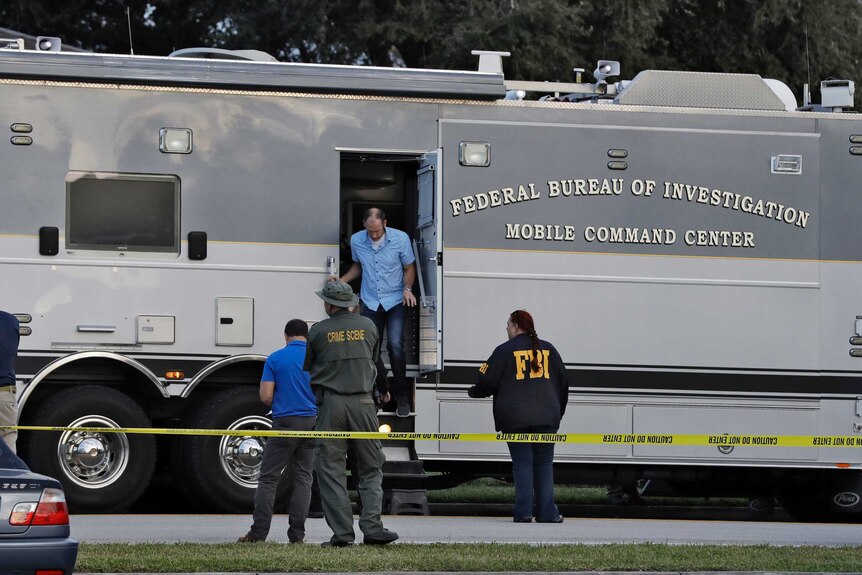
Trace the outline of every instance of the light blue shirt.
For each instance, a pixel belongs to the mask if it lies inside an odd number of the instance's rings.
[[[403,302],[403,267],[414,262],[412,246],[408,235],[402,231],[386,227],[384,242],[378,250],[374,250],[371,239],[365,229],[353,234],[350,242],[353,261],[360,264],[362,269],[360,296],[365,305],[376,311],[381,304],[386,311]]]

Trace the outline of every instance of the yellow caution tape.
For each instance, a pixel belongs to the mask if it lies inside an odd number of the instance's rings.
[[[319,431],[299,431],[235,429],[141,428],[22,426],[0,426],[1,430],[137,434],[170,435],[264,437],[299,437],[323,439],[408,440],[431,441],[507,442],[578,444],[655,445],[713,446],[720,447],[832,447],[838,448],[862,447],[862,436],[809,436],[676,434],[582,434],[538,433],[439,433],[393,432]]]

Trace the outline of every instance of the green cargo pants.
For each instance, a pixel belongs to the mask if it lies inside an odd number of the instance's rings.
[[[383,492],[382,487],[382,466],[385,460],[380,442],[376,440],[332,439],[316,439],[315,464],[319,480],[321,500],[325,518],[333,533],[331,542],[352,543],[355,538],[352,510],[347,491],[346,464],[348,444],[355,454],[358,472],[357,485],[362,504],[359,526],[364,535],[378,533],[383,530],[381,516]],[[378,431],[377,410],[370,394],[339,395],[326,391],[319,406],[316,429],[322,431]]]

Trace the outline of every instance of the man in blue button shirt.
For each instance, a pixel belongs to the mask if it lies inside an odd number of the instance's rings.
[[[265,541],[270,529],[277,486],[283,470],[291,474],[293,487],[289,505],[289,521],[288,538],[291,543],[302,543],[305,533],[305,524],[310,504],[314,453],[314,439],[297,437],[270,437],[265,444],[255,501],[252,527],[246,535],[240,538],[239,542]],[[284,332],[286,346],[270,355],[265,363],[260,384],[260,397],[263,403],[272,406],[273,430],[311,431],[315,427],[317,411],[316,399],[310,387],[310,375],[302,369],[307,347],[308,326],[304,320],[292,319],[286,324]]]
[[[408,235],[402,231],[387,226],[386,215],[380,208],[372,207],[363,214],[363,229],[351,237],[351,246],[353,265],[340,279],[345,282],[349,282],[361,276],[361,290],[362,314],[372,320],[381,336],[386,326],[388,352],[393,376],[393,381],[390,391],[396,402],[396,414],[400,417],[408,417],[410,413],[409,397],[411,390],[406,378],[406,361],[403,339],[403,330],[405,315],[405,306],[412,307],[416,305],[416,299],[412,291],[415,274],[414,255]],[[378,361],[378,370],[383,361]]]

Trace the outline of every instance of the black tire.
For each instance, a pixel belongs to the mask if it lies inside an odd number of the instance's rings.
[[[32,470],[58,479],[63,485],[71,512],[117,512],[125,510],[140,497],[152,478],[156,460],[156,440],[152,435],[115,433],[91,434],[76,432],[39,432],[26,433],[22,442],[23,457]],[[125,394],[112,388],[90,385],[82,385],[59,390],[34,409],[32,416],[28,416],[28,423],[39,425],[68,427],[72,426],[142,428],[151,427],[150,421],[138,403]],[[92,457],[93,448],[103,453],[96,457]]]
[[[212,435],[183,437],[180,449],[180,463],[183,467],[183,488],[188,498],[199,508],[208,512],[247,513],[253,510],[255,492],[263,443],[260,438],[248,438]],[[217,393],[206,399],[188,421],[188,427],[206,429],[271,429],[271,421],[266,415],[269,410],[260,400],[257,387],[240,386]],[[251,449],[258,449],[256,454],[251,453]],[[222,454],[240,454],[235,457]]]
[[[847,510],[843,512],[837,509],[833,502],[833,496],[845,490],[859,494],[862,477],[858,472],[843,471],[839,473],[813,474],[809,477],[803,477],[780,487],[776,497],[783,509],[795,519],[802,522],[859,523],[862,519],[862,515],[858,510],[858,505],[856,511]]]
[[[784,510],[795,520],[801,522],[832,522],[841,520],[838,514],[833,513],[828,510],[828,502],[817,496],[816,492],[804,492],[796,490],[782,490],[777,497],[779,503]]]
[[[830,509],[830,498],[829,494],[832,490],[834,480],[832,475],[826,476],[819,473],[806,473],[802,472],[786,480],[779,488],[776,494],[776,498],[783,509],[796,520],[802,522],[832,522],[846,520],[846,516],[836,513]]]

